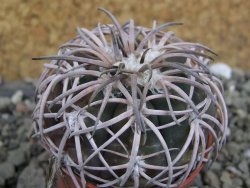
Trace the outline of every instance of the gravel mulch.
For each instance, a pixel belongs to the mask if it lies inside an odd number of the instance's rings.
[[[17,81],[0,85],[0,188],[45,188],[46,170],[48,167],[48,161],[49,155],[42,149],[37,141],[29,138],[32,134],[31,123],[31,114],[34,107],[33,94],[34,96],[34,83],[30,81]],[[229,112],[229,127],[227,131],[227,142],[220,153],[217,160],[209,169],[205,169],[196,179],[191,188],[250,188],[250,116],[248,115],[250,112],[250,72],[245,72],[238,70],[233,70],[232,78],[224,81],[225,89],[225,97]]]

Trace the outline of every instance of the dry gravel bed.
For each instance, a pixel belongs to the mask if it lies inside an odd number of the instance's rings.
[[[34,81],[17,81],[0,85],[0,188],[45,188],[45,173],[48,166],[48,154],[42,149],[37,141],[29,138],[32,134],[30,115],[34,106],[33,96],[34,94]],[[191,187],[208,188],[242,188],[246,188],[250,187],[250,136],[250,116],[248,115],[250,112],[250,72],[245,72],[238,70],[234,70],[232,78],[224,81],[225,89],[225,96],[229,111],[229,128],[227,131],[227,142],[223,149],[220,153],[217,160],[209,170],[204,170],[196,179]]]

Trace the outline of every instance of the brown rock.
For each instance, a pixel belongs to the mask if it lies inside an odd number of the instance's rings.
[[[20,102],[16,104],[16,111],[22,113],[28,113],[30,110],[26,104],[22,102]]]

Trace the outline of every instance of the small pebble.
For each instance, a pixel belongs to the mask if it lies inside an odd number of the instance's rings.
[[[246,160],[242,160],[239,164],[238,166],[240,170],[244,173],[249,174],[249,170],[248,163]]]
[[[246,186],[249,187],[250,187],[250,181],[249,177],[246,181]]]
[[[11,98],[11,102],[14,104],[16,104],[22,101],[23,97],[23,91],[19,90],[17,91],[13,94]]]
[[[233,181],[233,185],[236,187],[242,187],[243,183],[243,180],[239,178],[234,178]]]
[[[20,148],[16,149],[11,151],[9,151],[8,156],[8,161],[14,165],[17,166],[19,166],[25,163],[26,161],[24,151]]]
[[[7,153],[6,148],[1,146],[0,149],[0,161],[5,161],[5,160],[7,157]]]
[[[0,187],[3,187],[5,183],[5,179],[4,178],[0,176]]]
[[[221,171],[222,167],[222,164],[219,162],[216,161],[212,164],[211,169],[212,171],[217,172],[217,173]]]
[[[250,159],[250,149],[246,149],[248,150],[245,150],[244,154],[245,158]]]
[[[45,188],[45,179],[43,170],[36,164],[31,163],[31,164],[24,169],[21,173],[18,179],[17,188]]]
[[[21,102],[18,102],[16,105],[16,111],[20,113],[28,113],[30,109],[28,107],[25,103]]]
[[[215,74],[215,75],[220,76],[227,79],[230,79],[232,75],[232,70],[230,66],[224,63],[215,63],[217,64],[212,64],[210,67],[210,71]]]
[[[3,111],[9,109],[9,107],[11,104],[11,99],[7,97],[0,97],[0,111]]]
[[[6,180],[14,176],[15,172],[15,170],[13,164],[12,164],[8,162],[2,162],[4,163],[0,163],[0,177],[5,180]]]
[[[227,169],[228,171],[236,176],[241,177],[242,176],[242,172],[235,167],[234,166],[231,166],[227,167]]]
[[[204,179],[205,183],[209,184],[213,187],[216,188],[220,188],[220,182],[219,178],[215,173],[211,171],[207,171],[205,174]]]
[[[229,173],[225,171],[223,171],[221,176],[220,179],[223,183],[230,184],[232,183],[232,181]]]

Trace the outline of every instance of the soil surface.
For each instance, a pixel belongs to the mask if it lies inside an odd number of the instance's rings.
[[[121,23],[125,23],[129,19],[133,18],[136,24],[151,27],[153,20],[157,20],[159,24],[174,21],[182,22],[185,24],[180,27],[173,27],[170,29],[176,31],[177,36],[185,41],[198,42],[208,46],[219,54],[218,60],[237,67],[250,69],[249,59],[250,39],[250,1],[246,0],[228,0],[224,1],[212,0],[196,0],[182,1],[160,0],[145,0],[141,1],[127,0],[126,1],[120,0],[103,1],[91,0],[74,0],[70,1],[66,0],[55,1],[47,0],[2,0],[0,8],[0,74],[7,79],[23,79],[29,77],[37,78],[42,69],[42,63],[36,62],[32,62],[31,58],[35,56],[52,55],[56,54],[59,46],[73,38],[76,34],[76,26],[91,29],[96,26],[98,22],[105,23],[109,23],[112,21],[104,14],[97,10],[98,7],[104,7],[113,13]]]

